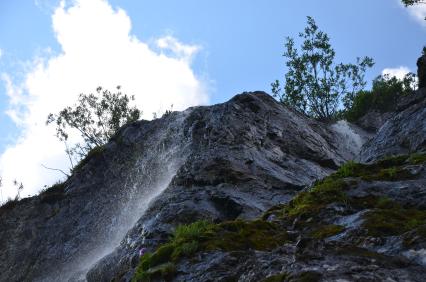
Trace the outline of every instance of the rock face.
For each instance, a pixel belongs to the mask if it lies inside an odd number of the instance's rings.
[[[206,226],[198,237],[181,237],[171,248],[178,249],[189,240],[195,241],[197,248],[189,255],[183,255],[174,260],[163,254],[163,264],[156,267],[154,260],[149,261],[152,266],[145,271],[145,277],[154,278],[167,277],[168,272],[175,281],[423,281],[426,273],[426,202],[425,192],[426,182],[426,154],[415,157],[401,157],[371,165],[348,165],[308,190],[299,194],[288,204],[275,207],[255,221],[234,221]],[[168,264],[169,269],[163,268],[163,275],[155,271]],[[174,262],[174,269],[170,272],[170,262]],[[159,256],[158,251],[153,254],[153,259]],[[386,173],[395,170],[391,175]]]
[[[0,281],[128,281],[132,279],[141,281],[340,281],[423,281],[426,274],[426,167],[425,93],[423,89],[400,103],[397,110],[370,141],[365,142],[370,136],[358,127],[343,121],[330,125],[314,121],[288,109],[263,92],[243,93],[223,104],[191,108],[183,112],[174,112],[153,121],[140,121],[123,127],[107,145],[92,152],[78,167],[71,178],[34,197],[0,207]],[[393,154],[412,154],[379,161],[383,157]],[[344,163],[355,158],[370,164]],[[180,232],[173,232],[181,223]],[[142,247],[147,254],[140,256]]]
[[[358,120],[356,122],[360,127],[370,132],[377,132],[383,125],[387,120],[391,118],[393,114],[392,112],[382,113],[376,110],[374,110],[369,112]]]
[[[360,153],[359,160],[363,162],[369,162],[374,161],[389,155],[402,154],[424,151],[426,150],[426,88],[418,90],[415,94],[405,97],[399,104],[396,113],[384,124],[373,138],[365,144]]]
[[[422,54],[424,55],[422,56],[418,59],[417,64],[418,69],[417,74],[419,81],[419,88],[426,88],[426,54]],[[426,50],[425,48],[424,50]]]
[[[167,239],[176,224],[190,223],[198,219],[208,219],[215,222],[238,219],[253,219],[278,203],[287,203],[298,191],[333,172],[343,163],[354,156],[358,149],[342,144],[342,134],[327,125],[313,121],[286,108],[263,92],[239,94],[227,103],[208,107],[191,108],[183,112],[174,112],[158,120],[137,122],[124,127],[108,144],[89,155],[72,176],[65,183],[55,186],[38,196],[27,199],[0,209],[0,281],[78,281],[86,279],[96,281],[109,281],[114,278],[130,278],[138,261],[138,252],[142,246],[152,250]]]

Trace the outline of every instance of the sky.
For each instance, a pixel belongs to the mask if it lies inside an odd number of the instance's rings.
[[[188,0],[108,0],[28,0],[14,1],[0,0],[0,131],[0,174],[3,179],[0,191],[0,202],[16,195],[15,178],[25,186],[20,196],[33,195],[64,177],[60,172],[46,169],[42,166],[68,170],[70,165],[64,152],[64,144],[56,140],[54,127],[45,126],[46,116],[74,103],[79,94],[93,92],[97,86],[112,89],[119,84],[124,92],[136,96],[136,104],[143,112],[143,118],[150,119],[154,112],[160,114],[173,105],[173,110],[182,110],[190,106],[214,104],[224,102],[241,92],[259,90],[270,92],[270,82],[283,77],[285,73],[283,50],[284,41],[287,36],[296,37],[306,24],[306,16],[313,16],[319,27],[329,35],[336,52],[336,60],[345,63],[354,62],[357,56],[371,56],[377,64],[366,74],[369,81],[383,72],[401,76],[410,71],[415,72],[415,64],[422,48],[426,43],[426,4],[407,9],[396,0],[322,0],[291,1],[287,0],[220,0],[210,1]],[[70,142],[77,142],[79,137],[73,136]]]

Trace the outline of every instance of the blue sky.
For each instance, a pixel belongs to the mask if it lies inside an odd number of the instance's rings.
[[[85,22],[79,18],[84,12],[72,14],[69,9],[80,2],[68,1],[58,10],[61,2],[54,0],[36,0],[12,1],[0,0],[0,129],[2,133],[0,137],[0,175],[11,159],[19,159],[19,143],[34,143],[28,136],[42,133],[33,129],[33,125],[43,123],[32,113],[56,111],[61,103],[41,105],[46,93],[50,99],[69,100],[73,94],[67,94],[67,83],[72,83],[72,89],[75,93],[88,91],[92,85],[88,76],[78,77],[79,70],[72,72],[63,71],[65,78],[52,75],[53,69],[61,70],[77,66],[72,64],[71,54],[76,58],[86,58],[88,69],[98,72],[108,68],[121,68],[119,75],[136,77],[132,80],[113,81],[114,71],[104,76],[96,74],[93,78],[93,85],[128,82],[131,92],[155,92],[155,83],[150,89],[137,86],[138,79],[134,72],[141,72],[141,77],[147,77],[148,82],[155,81],[165,94],[139,95],[141,108],[147,113],[164,110],[168,101],[173,102],[179,109],[198,104],[210,104],[222,102],[241,92],[257,90],[270,91],[270,82],[284,76],[283,44],[286,36],[296,37],[306,24],[306,16],[313,16],[320,28],[329,34],[333,46],[337,53],[337,61],[353,62],[357,56],[372,56],[377,64],[366,74],[369,81],[387,68],[396,69],[403,67],[415,72],[415,63],[422,47],[426,42],[426,22],[421,20],[425,13],[425,7],[418,7],[411,10],[403,8],[397,0],[359,0],[355,1],[325,0],[286,1],[282,0],[259,1],[227,0],[204,1],[194,0],[170,0],[154,1],[112,0],[103,3],[112,9],[98,15],[98,6],[85,6],[92,19]],[[132,62],[129,52],[120,50],[136,40],[146,45],[132,48],[149,48],[152,52],[145,56],[138,52],[133,53],[147,69],[132,64],[128,75],[126,65],[119,65],[111,56],[121,58],[125,62]],[[96,46],[101,40],[104,45],[111,43],[112,47],[105,51],[105,58],[100,57],[91,62],[92,52],[79,56],[82,48]],[[106,35],[91,43],[91,36],[79,38],[84,29],[72,28],[82,22],[88,26],[100,22],[92,32]],[[109,16],[114,16],[123,26],[122,30],[112,31],[108,39],[108,30]],[[126,23],[132,24],[128,40],[113,38],[126,32]],[[64,89],[47,86],[63,80]],[[36,183],[53,182],[56,176],[41,179]],[[52,164],[61,166],[61,160],[53,158]],[[21,177],[29,182],[35,178],[27,177],[23,171]],[[52,15],[57,11],[56,24],[52,24]],[[157,76],[151,79],[150,68]],[[103,64],[101,69],[90,64]],[[164,83],[171,87],[162,89]],[[26,147],[27,156],[32,151]],[[103,0],[79,0],[99,2]],[[156,60],[163,66],[157,67]]]

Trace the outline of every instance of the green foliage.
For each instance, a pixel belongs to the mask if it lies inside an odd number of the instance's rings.
[[[312,17],[308,17],[307,26],[304,31],[298,35],[303,41],[300,52],[295,46],[294,39],[288,37],[285,44],[286,51],[283,56],[288,59],[286,63],[288,70],[285,76],[285,82],[283,94],[281,91],[280,84],[278,80],[271,84],[273,95],[281,100],[285,104],[292,107],[301,112],[315,118],[323,120],[328,120],[334,118],[338,113],[338,107],[341,102],[348,103],[353,99],[347,97],[352,96],[366,85],[364,78],[365,72],[368,68],[372,67],[374,63],[370,57],[358,58],[356,64],[351,64],[335,63],[335,52],[330,43],[330,39],[327,34],[320,30]]]
[[[412,73],[408,73],[401,81],[395,77],[391,77],[388,75],[382,75],[376,78],[373,82],[372,90],[368,91],[359,91],[352,99],[352,103],[348,103],[344,115],[347,120],[352,122],[357,120],[366,114],[370,111],[375,110],[381,112],[387,112],[395,110],[397,103],[400,98],[413,92],[416,87],[415,75]]]
[[[342,165],[336,173],[339,177],[351,177],[357,175],[362,168],[364,166],[353,161],[348,161],[348,162]]]
[[[120,87],[118,85],[115,93],[108,90],[98,87],[95,93],[85,94],[80,94],[77,104],[72,107],[66,107],[57,114],[49,114],[46,123],[49,124],[54,123],[56,126],[56,136],[62,141],[66,143],[71,133],[79,134],[83,141],[82,143],[77,143],[74,147],[66,149],[66,153],[71,157],[79,159],[83,158],[89,152],[95,148],[102,146],[116,133],[119,128],[125,124],[138,120],[141,113],[137,108],[130,106],[130,102],[134,100],[134,96],[128,96],[120,91]]]
[[[258,250],[270,250],[285,243],[288,239],[287,232],[275,224],[262,220],[246,221],[240,220],[236,220],[218,224],[218,225],[213,226],[211,230],[205,234],[206,238],[202,245],[202,248],[208,250],[214,250],[219,249],[227,251],[234,251],[251,249]]]
[[[311,235],[313,238],[320,239],[324,239],[338,234],[345,230],[343,226],[331,224],[332,225],[324,225],[317,229],[312,232]]]
[[[132,281],[149,281],[153,278],[152,274],[159,266],[172,265],[183,257],[189,257],[199,251],[219,250],[232,251],[252,249],[259,250],[270,250],[282,244],[288,240],[287,232],[275,224],[267,222],[263,220],[247,221],[238,220],[214,224],[203,221],[198,221],[188,225],[182,225],[177,227],[169,242],[162,245],[153,253],[148,253],[142,256]],[[155,272],[157,276],[159,272]]]
[[[318,182],[309,190],[301,192],[287,204],[277,206],[271,209],[260,219],[250,221],[242,220],[236,220],[215,224],[204,221],[198,221],[191,224],[178,226],[168,242],[158,247],[155,252],[145,254],[140,260],[133,281],[147,281],[171,279],[175,272],[175,264],[183,257],[191,257],[196,260],[195,253],[219,250],[228,252],[250,250],[269,251],[293,240],[282,226],[280,220],[292,222],[298,222],[295,228],[301,228],[314,239],[324,239],[338,234],[344,231],[343,226],[326,223],[316,216],[327,209],[330,204],[338,203],[354,209],[364,210],[369,209],[364,215],[363,226],[371,236],[388,236],[404,234],[413,231],[417,235],[426,237],[426,211],[402,207],[388,197],[369,195],[362,197],[351,197],[347,192],[358,179],[347,179],[348,177],[366,180],[397,180],[415,176],[406,173],[402,166],[413,164],[420,164],[426,162],[426,153],[420,153],[409,156],[395,156],[384,159],[374,164],[360,164],[353,162],[349,162],[342,166],[337,172]],[[264,281],[318,281],[321,276],[314,272],[304,272],[297,275],[282,273],[267,277]],[[346,248],[345,252],[349,251],[355,253],[362,252],[362,256],[377,257],[381,255],[360,249],[350,250]],[[277,219],[272,222],[265,220],[271,215],[276,215]],[[417,239],[413,235],[406,238],[407,244]]]
[[[162,245],[153,253],[146,253],[141,258],[132,281],[151,281],[152,278],[156,277],[160,277],[164,278],[174,274],[174,262],[185,256],[189,256],[196,252],[199,248],[199,243],[204,233],[212,227],[212,224],[205,221],[198,221],[191,224],[178,226],[174,232],[169,242]]]
[[[198,221],[188,225],[181,225],[177,227],[174,233],[173,237],[173,241],[177,242],[179,241],[183,241],[192,240],[197,238],[200,237],[203,232],[211,225],[209,222],[202,220],[203,221]]]
[[[409,209],[403,208],[396,204],[394,204],[387,208],[377,208],[365,214],[364,219],[363,227],[368,230],[368,235],[377,237],[384,236],[392,236],[399,235],[412,230],[426,223],[426,211],[423,211],[415,209]]]
[[[316,212],[329,204],[334,202],[345,203],[347,202],[347,198],[344,192],[345,187],[347,186],[345,182],[340,179],[325,178],[322,182],[315,185],[311,190],[304,192],[299,193],[294,199],[290,201],[288,205],[284,209],[284,214],[291,217],[302,216],[302,215],[306,217],[315,214]]]
[[[409,159],[409,162],[413,164],[418,164],[425,163],[426,161],[426,153],[420,154],[422,153],[414,153],[416,154],[412,154]]]

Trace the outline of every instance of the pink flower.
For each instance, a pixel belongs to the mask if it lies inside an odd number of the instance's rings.
[[[146,248],[141,248],[139,251],[139,256],[143,256],[145,254],[146,250]]]

